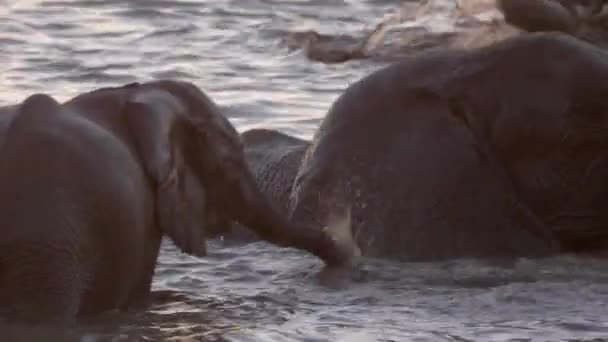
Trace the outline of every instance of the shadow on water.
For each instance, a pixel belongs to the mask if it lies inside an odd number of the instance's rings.
[[[68,328],[56,328],[0,323],[0,341],[22,341],[26,342],[43,341],[74,342],[117,341],[227,341],[223,336],[230,332],[254,327],[263,324],[280,324],[286,321],[281,315],[279,306],[268,308],[274,300],[260,296],[254,298],[220,297],[210,296],[201,298],[198,294],[169,290],[158,290],[153,292],[153,298],[149,308],[144,311],[121,313],[115,312],[107,313],[100,317],[82,322]]]
[[[210,341],[226,341],[221,336],[227,332],[239,328],[237,324],[238,320],[221,316],[228,308],[239,308],[231,313],[238,316],[240,311],[244,311],[245,304],[238,300],[216,299],[196,299],[187,294],[174,291],[161,290],[154,293],[154,299],[149,309],[141,312],[121,313],[108,313],[99,318],[80,323],[69,328],[55,328],[0,324],[0,340],[5,341],[63,341],[67,342],[120,341],[166,341],[178,339],[184,341],[191,339]]]

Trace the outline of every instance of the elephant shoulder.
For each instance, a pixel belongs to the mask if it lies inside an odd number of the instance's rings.
[[[600,57],[604,59],[604,54],[597,55],[602,50],[588,42],[577,38],[571,35],[556,31],[550,32],[538,32],[519,35],[508,38],[503,41],[481,49],[477,52],[473,52],[472,56],[481,56],[486,55],[491,56],[494,54],[487,54],[488,51],[492,51],[507,55],[509,55],[504,52],[509,51],[527,52],[526,56],[530,58],[533,53],[540,59],[535,63],[528,64],[542,66],[540,61],[551,60],[555,59],[556,54],[565,54],[575,56],[593,56],[593,58]],[[562,60],[560,62],[573,63],[573,61],[566,61]]]
[[[90,158],[97,153],[106,153],[115,154],[118,142],[112,134],[103,127],[85,117],[73,108],[61,103],[48,94],[37,93],[27,97],[13,110],[12,119],[9,118],[2,136],[4,152],[9,150],[21,151],[45,151],[54,157],[65,156],[85,158]],[[0,119],[0,130],[2,127],[2,119]]]
[[[368,124],[390,127],[385,117],[400,113],[411,113],[403,103],[410,100],[402,94],[411,94],[412,88],[424,88],[437,93],[443,97],[450,98],[463,96],[476,98],[483,102],[491,102],[497,99],[495,93],[506,94],[520,91],[521,85],[533,82],[544,85],[544,91],[560,93],[568,89],[582,88],[590,89],[592,84],[604,84],[608,70],[608,62],[604,51],[586,42],[561,32],[540,32],[523,34],[505,39],[497,43],[478,49],[465,50],[442,48],[413,55],[397,63],[378,69],[349,86],[333,103],[312,140],[322,138],[335,129],[354,132],[358,129],[365,133]]]

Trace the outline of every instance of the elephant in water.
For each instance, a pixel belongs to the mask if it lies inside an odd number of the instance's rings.
[[[276,244],[307,250],[333,266],[348,261],[349,253],[337,246],[333,238],[318,230],[292,226],[284,216],[275,211],[257,186],[244,158],[242,144],[237,132],[212,101],[196,87],[189,83],[165,80],[97,90],[83,94],[61,104],[45,94],[33,94],[20,104],[0,109],[0,306],[0,313],[6,318],[22,322],[45,323],[69,323],[80,317],[88,317],[108,310],[138,308],[148,299],[162,235],[167,235],[182,252],[198,256],[206,255],[205,239],[231,220],[242,222],[264,239]]]
[[[258,182],[280,209],[288,210],[293,221],[322,227],[337,217],[349,218],[356,241],[364,255],[412,261],[431,261],[459,258],[543,257],[562,252],[595,252],[608,247],[608,85],[608,57],[604,51],[562,33],[532,33],[514,37],[484,48],[465,50],[444,49],[418,54],[375,72],[349,86],[334,103],[310,142],[261,128],[242,133],[246,157]]]
[[[497,7],[503,14],[505,21],[510,24],[529,32],[548,31],[559,31],[572,34],[576,32],[579,23],[578,20],[575,1],[568,0],[572,4],[563,4],[556,0],[497,0]]]
[[[369,59],[375,62],[395,62],[413,53],[448,46],[458,48],[474,48],[491,44],[510,36],[521,34],[521,30],[529,32],[557,31],[569,34],[604,48],[608,47],[608,29],[604,5],[607,0],[494,0],[490,1],[466,0],[447,2],[443,0],[424,0],[422,1],[406,1],[398,12],[387,16],[371,30],[352,35],[342,34],[323,34],[313,30],[288,32],[281,41],[290,51],[301,49],[309,60],[325,63],[342,63],[353,60]],[[455,21],[453,31],[434,32],[421,26],[395,27],[395,25],[431,15],[436,16],[438,11],[452,18],[447,21]],[[472,12],[485,12],[495,6],[505,19],[483,20]],[[446,6],[453,8],[446,12]]]
[[[597,45],[606,48],[608,41],[608,27],[606,27],[606,17],[604,13],[605,0],[497,0],[497,7],[504,17],[505,22],[526,32],[540,32],[557,31],[569,34]]]

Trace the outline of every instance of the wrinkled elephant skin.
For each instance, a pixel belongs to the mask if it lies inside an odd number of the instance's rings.
[[[80,95],[62,104],[45,94],[32,95],[19,104],[0,109],[0,292],[0,314],[10,320],[44,323],[65,323],[113,309],[125,310],[143,305],[147,300],[162,236],[166,235],[185,253],[203,257],[206,253],[206,239],[233,220],[245,224],[264,239],[279,245],[307,250],[333,265],[349,261],[347,252],[336,247],[333,238],[317,230],[291,226],[284,215],[275,210],[258,188],[244,158],[242,144],[237,132],[212,101],[191,83],[165,80],[97,90]]]
[[[492,46],[471,50],[445,49],[421,53],[373,73],[350,86],[333,104],[303,155],[299,154],[287,168],[278,162],[290,149],[285,139],[267,139],[264,144],[254,140],[245,147],[248,163],[265,163],[252,168],[262,170],[256,177],[261,187],[275,193],[290,192],[288,207],[293,221],[324,227],[332,217],[349,214],[357,243],[365,255],[416,261],[426,261],[462,258],[542,257],[561,252],[582,252],[604,250],[608,247],[608,214],[604,213],[608,202],[608,111],[608,62],[602,50],[561,33],[534,33],[511,38]],[[273,181],[278,176],[266,177],[268,172],[281,173],[280,179],[294,179],[292,185]],[[266,160],[258,155],[266,149]]]

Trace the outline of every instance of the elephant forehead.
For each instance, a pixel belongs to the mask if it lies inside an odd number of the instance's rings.
[[[214,107],[211,107],[211,115],[209,116],[207,124],[197,125],[199,130],[203,131],[205,135],[209,137],[216,154],[220,159],[239,159],[244,158],[244,147],[241,137],[234,127],[218,108]]]
[[[192,118],[194,122],[201,126],[198,128],[207,131],[217,131],[220,135],[224,135],[229,140],[240,143],[240,136],[234,127],[226,117],[223,110],[218,107],[206,94],[193,84],[181,82],[179,85],[180,93],[189,104],[194,112],[195,117]]]
[[[153,106],[157,109],[163,109],[175,113],[182,113],[187,110],[186,105],[181,101],[170,93],[164,90],[153,88],[141,88],[130,98],[130,102]]]

